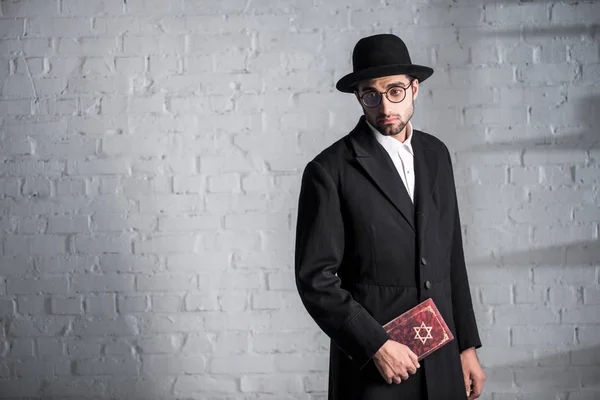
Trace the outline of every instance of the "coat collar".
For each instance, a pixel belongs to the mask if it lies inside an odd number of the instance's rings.
[[[420,243],[423,240],[425,229],[432,205],[432,191],[437,177],[438,161],[434,153],[423,139],[423,133],[413,129],[412,145],[414,154],[415,170],[415,204],[413,205],[405,186],[387,152],[377,141],[368,127],[364,116],[361,116],[360,120],[349,136],[352,145],[354,149],[356,160],[383,194],[395,207],[399,211],[410,226],[418,235]]]

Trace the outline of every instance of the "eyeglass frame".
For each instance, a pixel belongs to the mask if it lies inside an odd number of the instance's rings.
[[[399,85],[395,85],[388,88],[385,92],[381,92],[374,90],[369,90],[362,95],[358,97],[363,105],[368,108],[372,108],[376,107],[380,105],[384,94],[386,99],[392,103],[396,104],[401,102],[405,100],[407,93],[407,89],[411,87],[413,82],[416,79],[414,78],[409,81],[408,87],[404,87]],[[404,90],[404,97],[398,101],[394,101],[390,100],[388,96],[388,92],[395,88],[400,88]],[[378,103],[372,106],[369,106],[364,103],[363,98],[366,94],[376,93],[380,95]]]

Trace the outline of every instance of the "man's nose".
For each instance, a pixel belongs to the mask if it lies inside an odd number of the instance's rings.
[[[386,95],[382,95],[382,97],[379,106],[379,110],[383,113],[387,115],[387,111],[390,110],[391,107],[393,103],[392,103],[387,99]]]

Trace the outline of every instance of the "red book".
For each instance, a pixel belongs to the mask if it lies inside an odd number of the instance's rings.
[[[431,298],[429,298],[406,312],[397,317],[383,326],[386,331],[390,335],[391,339],[407,346],[417,355],[419,360],[422,359],[454,339],[454,337],[448,327]]]

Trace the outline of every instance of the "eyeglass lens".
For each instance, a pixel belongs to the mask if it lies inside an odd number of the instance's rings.
[[[388,100],[395,103],[400,102],[404,99],[405,93],[405,89],[397,86],[397,87],[390,87],[386,93]],[[378,92],[369,92],[364,94],[362,98],[364,105],[368,107],[372,107],[376,106],[380,103],[382,95]]]

